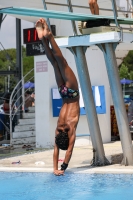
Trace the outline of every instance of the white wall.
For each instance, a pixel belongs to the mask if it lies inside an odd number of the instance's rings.
[[[45,57],[46,56],[37,56],[39,57],[35,57],[34,67],[35,77],[35,92],[36,98],[35,105],[36,103],[35,109],[36,117],[35,115],[36,122],[35,120],[36,126],[36,143],[37,147],[47,147],[49,146],[51,142],[49,129],[50,125],[50,106],[49,95],[50,97],[49,90],[49,74],[48,63]],[[43,68],[42,64],[43,60],[45,62],[44,69],[43,71],[42,66]]]

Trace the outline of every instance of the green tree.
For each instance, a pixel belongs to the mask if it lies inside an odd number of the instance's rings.
[[[0,51],[0,70],[8,70],[10,65],[10,67],[11,71],[16,69],[16,49],[7,49],[5,50]],[[34,68],[34,59],[31,55],[31,57],[27,57],[26,55],[26,51],[25,47],[22,46],[22,55],[23,71],[23,75],[27,74],[30,70]],[[5,76],[2,76],[1,74],[0,79],[0,92],[4,92],[5,84]],[[10,82],[11,88],[12,90],[15,87],[16,83],[16,77],[13,75],[10,76],[11,80]],[[31,77],[34,77],[34,69],[31,74],[29,74],[25,80],[26,81],[28,81],[30,78],[30,81],[34,82],[34,78]]]
[[[133,71],[133,50],[132,50],[128,52],[127,56],[123,59],[123,63],[121,64],[125,64],[123,65],[127,66],[129,73],[132,71]]]
[[[130,80],[133,80],[133,71],[131,71],[130,74]]]
[[[124,79],[129,79],[130,75],[127,67],[123,64],[122,64],[119,71],[120,79],[126,78]]]

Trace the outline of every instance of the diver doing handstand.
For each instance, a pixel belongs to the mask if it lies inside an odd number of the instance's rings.
[[[61,51],[56,42],[53,35],[48,26],[46,22],[43,18],[40,18],[36,23],[36,28],[38,35],[39,39],[42,40],[47,58],[51,63],[54,69],[55,77],[59,92],[62,98],[63,104],[61,109],[60,112],[55,133],[55,141],[53,157],[53,162],[54,174],[58,176],[59,175],[63,175],[68,165],[71,158],[74,146],[76,135],[76,130],[79,119],[80,112],[79,101],[79,94],[78,83],[76,77],[74,73],[63,56]],[[66,152],[63,164],[62,164],[60,169],[58,169],[59,149],[66,150]],[[50,49],[49,45],[50,43],[51,47]]]

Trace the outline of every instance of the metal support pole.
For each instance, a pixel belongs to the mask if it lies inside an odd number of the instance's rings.
[[[121,142],[123,151],[125,165],[133,165],[133,148],[129,128],[126,111],[124,103],[120,81],[117,64],[115,54],[114,48],[114,44],[112,43],[108,43],[104,45],[98,45],[102,50],[104,54],[106,65],[108,76],[110,84],[110,87],[112,95],[115,111],[118,125]]]
[[[24,84],[24,77],[22,77],[22,102],[23,102],[22,107],[23,113],[25,109],[25,97]]]
[[[77,68],[79,79],[82,92],[85,106],[86,113],[88,122],[93,146],[95,154],[93,161],[93,166],[100,166],[109,164],[108,160],[105,157],[105,155],[102,140],[101,136],[100,129],[97,116],[95,105],[92,91],[90,79],[88,69],[87,62],[85,56],[84,47],[74,47],[70,49],[72,52],[74,54]]]
[[[77,35],[78,35],[76,27],[75,21],[71,21],[72,26],[73,30],[74,36]],[[71,5],[71,0],[67,0],[69,12],[73,12],[72,3]]]
[[[18,78],[18,83],[22,78],[22,55],[21,40],[21,21],[20,19],[16,19],[16,43],[17,61],[16,60],[17,65],[18,73],[19,71]],[[20,105],[22,105],[22,84],[21,82],[18,87],[17,99],[19,99],[18,103],[18,107]],[[22,118],[22,106],[20,108],[20,113],[18,113],[18,118]]]
[[[131,8],[129,12],[132,12],[133,10],[133,0],[131,0]],[[131,13],[131,18],[133,18],[133,13]]]
[[[7,92],[7,77],[5,75],[5,81],[4,82],[5,88],[5,92]]]
[[[115,0],[111,0],[112,2],[113,12],[115,17],[115,21],[118,26],[119,26],[117,19],[118,15],[116,1]]]
[[[3,18],[3,14],[0,14],[0,29],[2,24]]]
[[[50,31],[51,31],[50,21],[48,17],[46,20],[47,20],[47,23],[49,27]],[[45,0],[42,0],[44,7],[45,10],[47,10],[47,8]]]
[[[116,25],[120,30],[121,42],[123,39],[123,32],[122,28],[119,24],[117,19],[118,15],[117,9],[116,2],[115,0],[110,0],[112,1],[112,5],[113,9],[114,17]]]
[[[7,86],[8,90],[7,88],[8,92],[10,92],[10,75],[8,75],[8,88]],[[8,68],[10,72],[10,65]]]

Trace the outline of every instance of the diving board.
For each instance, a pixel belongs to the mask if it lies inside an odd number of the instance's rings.
[[[95,15],[88,14],[78,13],[64,12],[51,10],[37,9],[32,8],[18,7],[12,7],[10,8],[6,8],[0,9],[0,13],[8,14],[13,15],[17,15],[28,16],[35,17],[52,18],[65,20],[82,21],[94,20],[101,19],[108,19],[112,22],[110,23],[115,23],[115,21],[114,16],[111,16]],[[125,18],[117,17],[118,21],[119,24],[132,25],[133,25],[133,19],[127,18]]]
[[[60,48],[81,46],[85,46],[87,47],[92,45],[108,43],[120,43],[118,42],[127,43],[132,43],[133,41],[133,33],[127,32],[123,32],[123,41],[121,41],[121,37],[120,32],[116,32],[110,31],[111,32],[97,33],[96,33],[88,35],[68,36],[70,37],[55,37],[55,39],[57,43]]]

